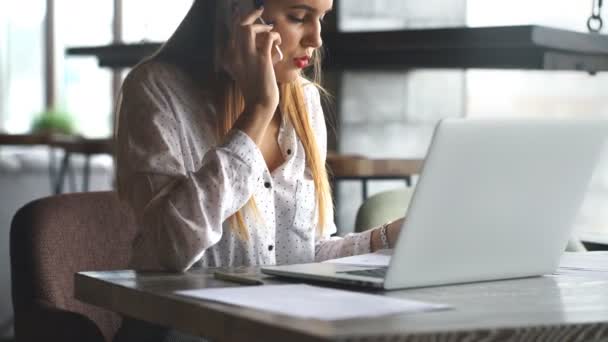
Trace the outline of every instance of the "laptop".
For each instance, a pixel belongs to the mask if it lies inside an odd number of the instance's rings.
[[[558,266],[560,258],[572,233],[573,225],[608,134],[608,120],[536,119],[445,119],[438,124],[409,208],[404,203],[404,212],[407,216],[392,253],[388,267],[365,267],[326,263],[313,263],[264,267],[260,270],[266,274],[292,278],[331,282],[389,290],[536,276],[553,273]]]

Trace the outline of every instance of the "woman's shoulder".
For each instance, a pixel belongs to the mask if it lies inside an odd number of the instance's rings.
[[[152,58],[139,64],[130,71],[123,83],[123,94],[133,93],[138,94],[143,94],[157,98],[161,98],[168,103],[171,103],[173,108],[209,106],[213,101],[211,93],[205,90],[201,84],[181,68],[176,65],[163,61]]]
[[[127,75],[123,83],[123,87],[137,86],[142,84],[153,85],[167,85],[175,82],[179,82],[181,72],[179,68],[171,64],[153,59],[144,61],[134,67]]]

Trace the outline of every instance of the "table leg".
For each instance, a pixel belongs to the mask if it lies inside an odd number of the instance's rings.
[[[55,172],[56,164],[55,152],[52,147],[49,147],[48,152],[49,150],[49,166],[48,164],[49,169],[50,191],[54,192],[55,190],[56,178],[57,176]]]
[[[76,178],[76,170],[68,164],[68,175],[70,183],[70,190],[71,192],[75,192],[77,191]]]
[[[367,198],[368,196],[368,179],[366,178],[362,178],[362,199],[364,203]]]
[[[55,184],[54,193],[56,195],[61,193],[63,189],[63,185],[65,177],[69,167],[70,161],[70,154],[69,152],[65,152],[64,157],[63,157],[59,171],[55,180]]]
[[[90,156],[86,154],[85,161],[83,172],[83,182],[82,191],[84,192],[88,192],[89,188],[90,172]]]
[[[338,180],[334,178],[332,181],[331,192],[332,190],[332,198],[334,206],[334,224],[336,225],[337,231],[335,235],[339,235],[340,231],[339,212],[339,201]]]

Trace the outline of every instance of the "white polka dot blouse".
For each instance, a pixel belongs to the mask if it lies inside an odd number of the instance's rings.
[[[330,237],[336,230],[332,208],[328,208],[329,220],[321,235],[316,233],[317,217],[314,185],[302,145],[288,119],[283,121],[279,129],[278,144],[286,162],[270,173],[258,146],[243,132],[235,130],[219,142],[217,116],[223,114],[216,109],[207,92],[192,81],[191,77],[172,65],[151,61],[134,68],[123,84],[122,98],[118,111],[118,125],[116,141],[117,182],[119,194],[136,218],[138,229],[133,245],[131,267],[141,270],[152,269],[184,271],[196,264],[207,267],[217,267],[305,263],[370,252],[370,231],[343,237]],[[313,84],[304,84],[304,91],[311,121],[324,161],[326,156],[326,128],[318,91]],[[231,227],[229,218],[244,206],[253,196],[258,211],[242,210],[249,237],[243,240]]]

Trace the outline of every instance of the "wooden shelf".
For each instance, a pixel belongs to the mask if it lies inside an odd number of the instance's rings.
[[[325,67],[332,69],[397,69],[420,68],[455,68],[459,69],[478,68],[542,70],[575,70],[593,72],[608,70],[608,36],[570,31],[541,26],[505,26],[501,27],[483,27],[471,28],[467,27],[371,32],[327,32],[323,37],[327,51]],[[69,56],[96,56],[101,67],[120,68],[131,67],[145,57],[151,55],[162,44],[149,42],[136,44],[117,44],[104,46],[68,48],[65,53]]]

